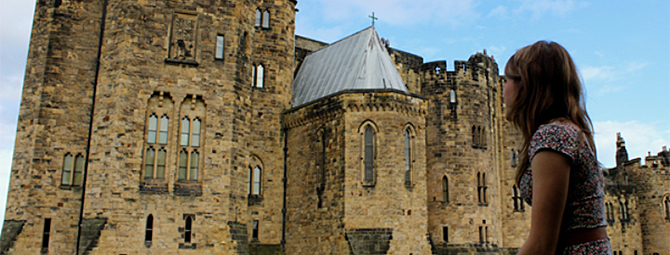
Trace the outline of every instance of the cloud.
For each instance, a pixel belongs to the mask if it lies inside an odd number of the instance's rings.
[[[505,6],[498,6],[491,10],[487,16],[488,17],[495,17],[503,19],[505,19],[509,17],[509,11],[507,7]]]
[[[517,14],[529,12],[531,13],[531,18],[535,20],[539,19],[545,15],[549,14],[557,16],[564,17],[568,14],[578,9],[588,6],[589,4],[588,2],[569,0],[558,0],[554,1],[548,0],[523,0],[521,4],[515,11]]]
[[[603,121],[601,122],[594,122],[595,136],[595,140],[598,152],[598,159],[607,167],[614,167],[616,163],[615,155],[616,151],[616,133],[620,132],[626,143],[629,159],[637,158],[638,157],[643,158],[647,156],[650,151],[653,156],[660,152],[662,147],[670,145],[670,128],[665,127],[661,124],[655,123],[644,123],[636,121],[621,122],[617,121]]]
[[[319,13],[321,13],[320,19],[329,22],[349,21],[353,19],[358,20],[365,18],[373,12],[380,18],[378,22],[382,22],[398,26],[408,26],[420,24],[443,24],[456,25],[469,22],[480,16],[475,10],[476,4],[475,0],[418,0],[414,1],[398,0],[368,0],[364,1],[356,0],[342,0],[338,1],[322,0],[317,0],[320,7]]]

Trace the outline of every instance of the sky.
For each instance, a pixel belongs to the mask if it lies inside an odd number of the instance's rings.
[[[370,16],[373,12],[378,19],[374,25],[380,36],[389,39],[392,48],[422,56],[425,62],[445,60],[450,71],[455,60],[467,60],[471,55],[485,50],[497,60],[501,73],[507,60],[516,50],[539,40],[557,41],[570,52],[579,70],[585,86],[587,110],[594,124],[595,137],[599,160],[607,167],[615,166],[615,147],[616,133],[620,132],[625,139],[630,158],[645,157],[650,152],[655,155],[665,146],[670,146],[670,0],[593,0],[589,1],[569,0],[413,0],[298,0],[296,19],[296,34],[324,42],[331,43],[361,30],[371,25]],[[35,2],[28,0],[0,0],[0,208],[4,209],[15,138],[16,127]],[[0,225],[4,217],[4,210],[0,211]]]

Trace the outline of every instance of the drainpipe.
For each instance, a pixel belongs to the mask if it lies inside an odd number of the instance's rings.
[[[287,144],[287,140],[288,128],[283,128],[284,139],[283,156],[284,157],[283,162],[283,166],[284,168],[282,181],[283,185],[283,196],[282,219],[282,234],[281,245],[283,250],[285,251],[285,246],[286,242],[285,238],[286,232],[287,210],[287,195],[286,197],[287,191],[287,153],[288,149]]]
[[[108,4],[108,0],[104,0],[102,8],[101,20],[99,32],[99,36],[97,53],[95,67],[94,83],[93,85],[92,102],[90,116],[87,145],[86,150],[86,154],[82,179],[81,190],[81,204],[78,222],[77,239],[75,250],[75,254],[80,254],[80,248],[82,229],[86,191],[86,184],[88,171],[92,132],[93,132],[93,127],[96,95],[100,66],[101,51],[103,40],[107,9]]]

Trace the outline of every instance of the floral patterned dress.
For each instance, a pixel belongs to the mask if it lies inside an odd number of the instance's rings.
[[[571,124],[562,122],[554,122],[541,125],[532,137],[529,149],[529,157],[530,161],[540,150],[551,150],[564,154],[569,157],[572,161],[567,199],[561,226],[561,237],[565,237],[572,232],[588,229],[603,227],[607,226],[604,207],[604,180],[599,165],[593,152],[582,137],[581,131]],[[556,254],[612,254],[611,248],[608,238],[574,245],[559,244]],[[529,167],[523,172],[520,181],[520,189],[522,197],[530,206],[532,201],[532,171]]]

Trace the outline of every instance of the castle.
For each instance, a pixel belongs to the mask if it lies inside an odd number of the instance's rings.
[[[495,60],[484,52],[472,55],[467,61],[455,61],[451,72],[444,61],[424,63],[422,57],[391,48],[371,26],[330,45],[294,34],[296,0],[253,1],[247,0],[43,0],[37,1],[23,91],[5,220],[0,241],[0,253],[14,254],[515,254],[526,238],[531,212],[521,199],[513,181],[520,136],[504,118],[503,81]],[[617,144],[617,167],[606,170],[608,232],[616,254],[670,254],[670,154],[665,147],[657,156],[629,160],[622,137]]]

